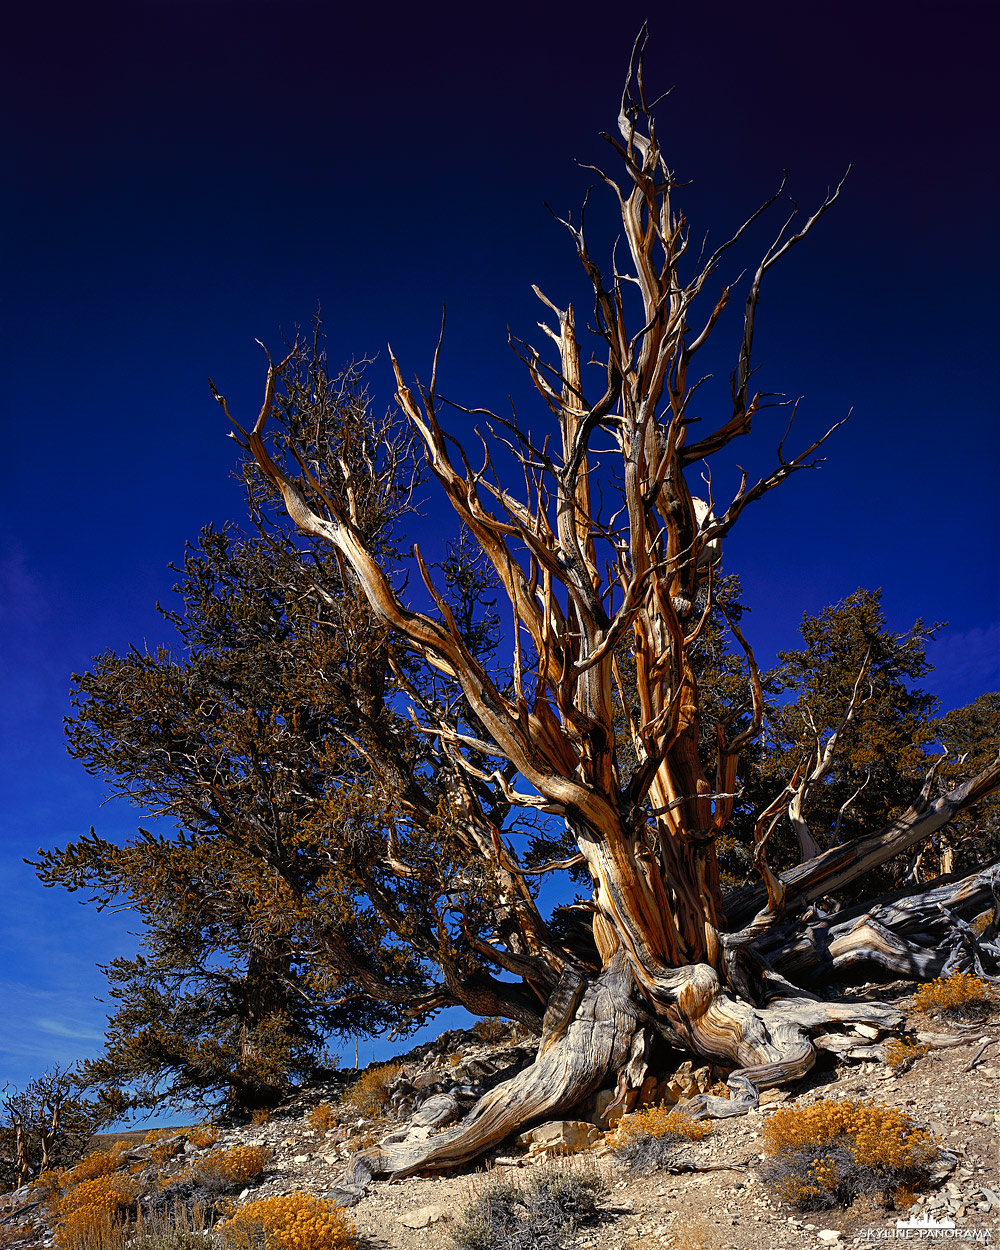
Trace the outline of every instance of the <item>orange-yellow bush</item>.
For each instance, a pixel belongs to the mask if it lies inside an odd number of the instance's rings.
[[[956,971],[946,978],[939,978],[920,987],[914,995],[914,1007],[921,1012],[939,1012],[944,1015],[955,1018],[980,1015],[996,1004],[996,997],[991,986],[976,975]]]
[[[311,1112],[307,1120],[309,1127],[317,1131],[327,1131],[335,1125],[336,1121],[332,1108],[328,1102],[324,1101],[316,1105]]]
[[[895,1073],[902,1073],[908,1070],[916,1060],[927,1054],[931,1048],[927,1045],[913,1041],[905,1041],[898,1039],[892,1039],[885,1044],[883,1051],[884,1062]]]
[[[127,1144],[120,1140],[106,1149],[93,1151],[86,1156],[71,1169],[58,1174],[58,1187],[63,1190],[70,1188],[90,1179],[109,1175],[115,1172],[123,1166],[123,1157],[127,1151]]]
[[[208,1155],[191,1163],[185,1173],[189,1178],[211,1189],[223,1189],[243,1185],[261,1175],[272,1156],[272,1150],[266,1146],[250,1146],[240,1145],[227,1149],[213,1151]]]
[[[188,1133],[188,1141],[197,1148],[203,1148],[215,1145],[220,1135],[219,1130],[214,1124],[205,1124],[193,1127]]]
[[[344,1094],[342,1100],[343,1104],[364,1115],[378,1115],[388,1103],[390,1086],[399,1073],[401,1065],[397,1063],[389,1063],[368,1069]]]
[[[183,1137],[174,1129],[154,1129],[148,1131],[143,1138],[143,1145],[153,1144],[155,1148],[145,1156],[147,1162],[159,1167],[174,1155],[180,1152],[183,1147]],[[137,1172],[142,1170],[144,1165],[140,1162],[133,1170]]]
[[[762,1171],[785,1200],[802,1210],[819,1209],[839,1203],[846,1206],[860,1193],[881,1197],[884,1202],[907,1206],[912,1199],[911,1190],[925,1179],[939,1151],[935,1139],[901,1111],[891,1107],[848,1100],[837,1100],[779,1110],[766,1122],[763,1133],[765,1152],[771,1158]]]
[[[258,1250],[262,1243],[266,1250],[350,1250],[357,1245],[354,1227],[346,1218],[342,1208],[334,1202],[299,1193],[262,1199],[247,1204],[237,1210],[234,1216],[217,1230],[223,1244],[236,1250]]]
[[[644,1107],[621,1118],[610,1141],[616,1157],[633,1173],[648,1174],[671,1166],[678,1145],[685,1141],[700,1141],[710,1130],[706,1123],[697,1121],[688,1112],[663,1104]]]
[[[272,1119],[272,1111],[267,1108],[258,1108],[251,1113],[251,1120],[255,1125],[260,1126],[267,1124]]]
[[[688,1112],[665,1104],[646,1106],[619,1119],[615,1135],[616,1144],[624,1144],[639,1136],[648,1135],[658,1139],[673,1137],[696,1141],[702,1140],[711,1129],[707,1122],[695,1120]]]
[[[139,1194],[139,1183],[130,1177],[119,1172],[100,1175],[79,1182],[67,1190],[52,1204],[51,1213],[57,1226],[56,1242],[61,1247],[77,1246],[89,1240],[104,1240],[102,1234],[121,1222],[131,1210]]]

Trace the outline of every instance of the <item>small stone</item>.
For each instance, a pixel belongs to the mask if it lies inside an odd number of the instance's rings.
[[[817,1240],[827,1243],[832,1243],[840,1240],[842,1235],[839,1230],[831,1229],[823,1229],[817,1232]]]
[[[407,1212],[398,1217],[398,1222],[407,1228],[418,1229],[426,1228],[443,1220],[450,1218],[450,1212],[448,1208],[442,1205],[431,1205]]]
[[[297,1164],[301,1164],[307,1162],[311,1156],[308,1154],[301,1154],[293,1157],[293,1163]]]

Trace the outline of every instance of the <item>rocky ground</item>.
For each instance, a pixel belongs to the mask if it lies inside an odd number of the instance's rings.
[[[591,1124],[543,1132],[535,1143],[507,1143],[475,1168],[454,1174],[412,1177],[400,1182],[374,1181],[351,1209],[351,1217],[370,1250],[410,1250],[449,1246],[454,1220],[494,1176],[529,1177],[539,1168],[595,1169],[609,1185],[602,1222],[579,1234],[579,1250],[630,1250],[634,1247],[675,1247],[679,1250],[770,1250],[806,1246],[849,1247],[907,1235],[896,1220],[929,1216],[940,1226],[911,1230],[908,1238],[939,1245],[990,1245],[1000,1240],[1000,1085],[1000,1021],[996,1017],[966,1033],[916,1015],[910,1021],[921,1033],[961,1037],[961,1043],[933,1050],[898,1076],[877,1059],[838,1062],[829,1054],[804,1081],[786,1091],[765,1092],[760,1109],[744,1117],[716,1122],[704,1141],[685,1147],[683,1155],[695,1171],[633,1178],[614,1157],[604,1135],[600,1101],[583,1112]],[[302,1092],[267,1123],[223,1131],[213,1149],[259,1143],[275,1152],[263,1179],[239,1195],[241,1200],[299,1191],[321,1195],[340,1194],[346,1165],[355,1154],[393,1130],[413,1136],[430,1136],[467,1106],[479,1092],[531,1060],[530,1044],[509,1034],[487,1042],[469,1032],[454,1031],[406,1055],[389,1089],[390,1104],[380,1116],[360,1114],[340,1102],[352,1073]],[[936,1135],[955,1161],[949,1173],[904,1216],[857,1203],[850,1210],[798,1215],[774,1195],[758,1176],[764,1121],[780,1106],[837,1098],[874,1100],[901,1109]],[[906,1010],[912,985],[900,983],[845,990],[845,996],[890,998]],[[673,1094],[706,1087],[715,1075],[687,1067],[673,1076]],[[192,1143],[178,1140],[177,1165],[199,1154]],[[331,1108],[331,1127],[317,1127],[316,1106]],[[0,1199],[0,1216],[18,1204],[13,1195]]]

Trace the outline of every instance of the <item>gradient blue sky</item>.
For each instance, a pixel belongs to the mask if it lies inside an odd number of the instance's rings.
[[[530,336],[537,318],[530,282],[561,302],[582,295],[569,242],[543,206],[576,210],[589,179],[573,162],[606,160],[598,132],[613,125],[623,71],[639,24],[650,16],[649,82],[675,90],[659,111],[672,166],[692,183],[683,200],[696,232],[720,240],[791,170],[790,190],[806,209],[854,162],[842,200],[776,274],[761,304],[758,343],[762,387],[803,395],[802,438],[855,408],[819,472],[800,476],[746,517],[727,544],[726,567],[741,574],[752,606],[751,638],[763,662],[794,641],[799,619],[861,586],[882,586],[891,625],[947,619],[927,684],[949,708],[997,686],[1000,643],[997,570],[995,45],[993,5],[956,0],[811,6],[705,0],[697,4],[356,5],[284,0],[127,0],[58,7],[38,0],[6,18],[0,64],[7,130],[3,214],[4,486],[0,504],[0,747],[4,766],[0,930],[0,1084],[98,1050],[104,1013],[95,963],[135,949],[129,917],[101,915],[39,885],[20,858],[88,830],[126,838],[139,817],[120,805],[102,806],[102,787],[65,756],[62,733],[70,676],[103,649],[169,640],[153,605],[169,596],[171,562],[204,523],[242,515],[232,447],[205,380],[212,375],[239,415],[255,412],[263,377],[258,337],[270,342],[323,305],[332,360],[381,353],[370,373],[376,404],[392,402],[384,344],[390,340],[406,371],[426,374],[443,300],[450,312],[442,375],[446,391],[464,404],[500,406],[524,385],[506,346],[506,326]],[[762,425],[755,450],[739,448],[751,466],[767,463],[775,443]]]

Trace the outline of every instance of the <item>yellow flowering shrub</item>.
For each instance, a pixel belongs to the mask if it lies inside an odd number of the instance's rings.
[[[688,1112],[665,1104],[646,1106],[623,1116],[619,1120],[615,1134],[616,1143],[623,1144],[637,1137],[648,1135],[656,1139],[661,1139],[669,1137],[694,1141],[700,1141],[710,1132],[710,1126],[707,1122],[694,1119]]]
[[[887,1205],[907,1206],[912,1202],[912,1189],[925,1181],[940,1151],[935,1139],[898,1108],[849,1100],[831,1100],[804,1107],[785,1107],[773,1114],[764,1126],[764,1150],[769,1157],[762,1170],[765,1179],[771,1182],[781,1197],[800,1210],[820,1209],[838,1204],[846,1206],[862,1193]]]
[[[186,1170],[185,1177],[212,1190],[223,1190],[244,1185],[260,1176],[273,1155],[270,1147],[239,1145],[228,1149],[216,1150],[203,1158],[193,1161]]]
[[[219,1129],[210,1123],[193,1127],[188,1132],[188,1141],[197,1148],[206,1148],[216,1144],[220,1136]]]
[[[139,1183],[131,1177],[119,1172],[100,1175],[80,1181],[64,1191],[51,1205],[50,1213],[56,1225],[56,1243],[61,1247],[76,1247],[89,1241],[102,1243],[110,1231],[128,1217],[140,1192]]]
[[[897,1075],[908,1071],[915,1061],[928,1053],[930,1049],[928,1045],[912,1041],[907,1041],[899,1039],[892,1039],[885,1044],[883,1051],[884,1062]]]
[[[295,1250],[352,1250],[357,1244],[355,1230],[338,1204],[302,1193],[260,1199],[240,1207],[232,1217],[217,1229],[222,1245],[236,1250]]]
[[[401,1065],[397,1063],[390,1063],[367,1069],[342,1096],[342,1104],[362,1115],[378,1116],[388,1104],[390,1087],[400,1072]]]
[[[310,1113],[307,1120],[308,1126],[314,1130],[324,1132],[335,1126],[336,1118],[329,1102],[323,1101],[316,1105]]]
[[[996,1005],[996,996],[991,986],[976,975],[956,971],[946,978],[938,978],[920,987],[914,995],[914,1006],[919,1011],[927,1013],[937,1013],[953,1019],[974,1018],[984,1015]]]
[[[166,1163],[168,1159],[179,1153],[183,1148],[183,1137],[174,1129],[152,1129],[147,1132],[143,1139],[143,1145],[153,1145],[154,1149],[146,1155],[146,1162],[159,1167]],[[144,1165],[140,1162],[133,1170],[137,1172],[142,1170]]]
[[[114,1173],[123,1166],[123,1158],[128,1148],[126,1142],[120,1141],[103,1150],[92,1151],[72,1168],[58,1174],[58,1187],[63,1190],[77,1185],[84,1181]]]
[[[668,1167],[673,1163],[677,1146],[684,1142],[696,1142],[702,1140],[710,1130],[709,1125],[694,1118],[686,1111],[663,1104],[651,1105],[621,1117],[611,1141],[615,1155],[633,1173],[645,1175]]]

